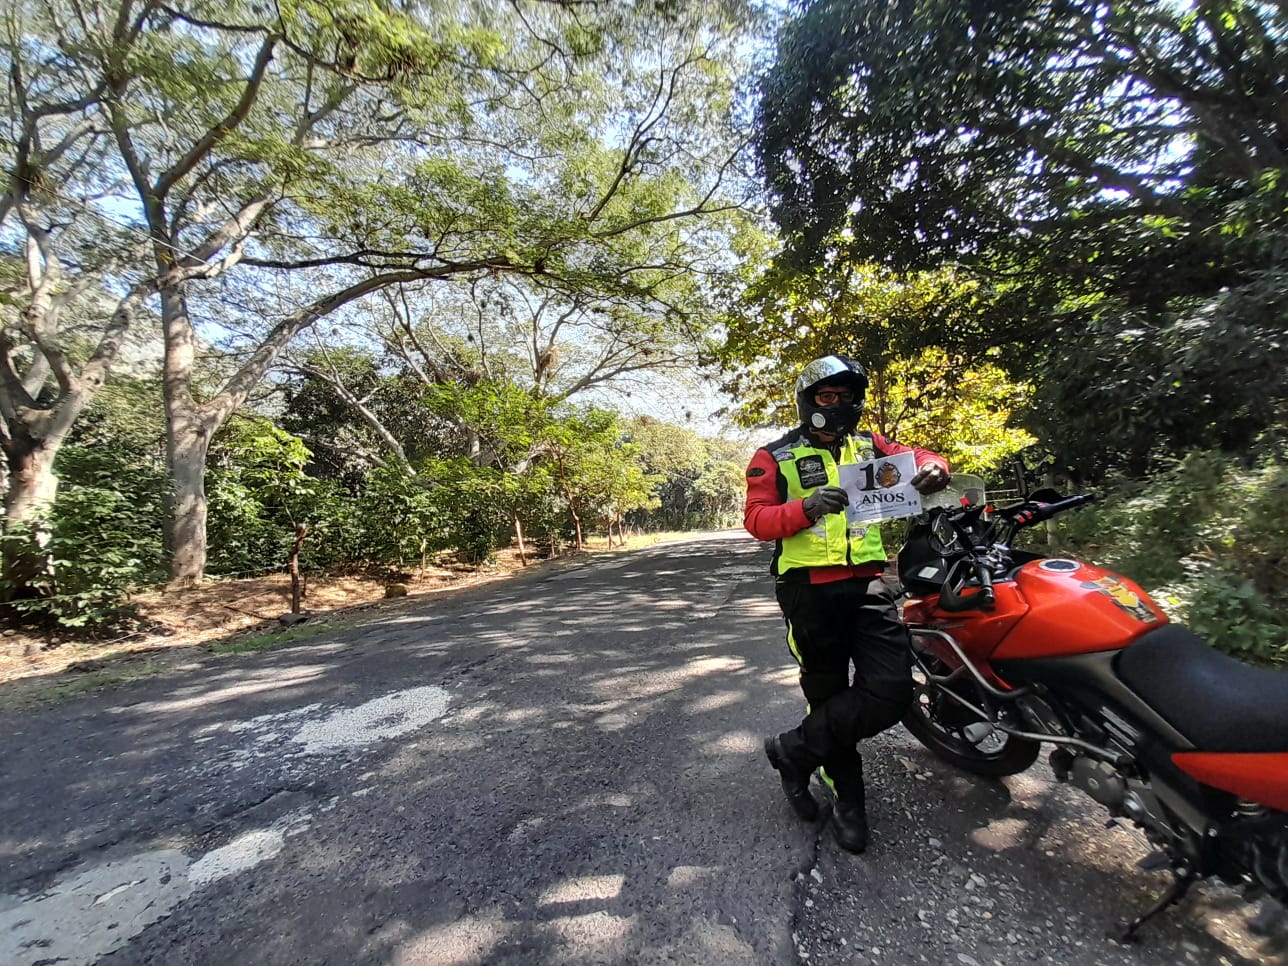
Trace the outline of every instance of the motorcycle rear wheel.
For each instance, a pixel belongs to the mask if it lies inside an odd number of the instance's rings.
[[[914,668],[914,701],[901,722],[914,737],[937,756],[960,769],[986,777],[1004,777],[1026,771],[1036,760],[1042,748],[1039,742],[1016,737],[996,728],[980,734],[984,723],[929,682],[919,669]],[[979,703],[978,696],[961,691],[962,696]]]

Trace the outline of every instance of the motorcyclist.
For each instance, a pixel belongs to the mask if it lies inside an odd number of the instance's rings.
[[[862,760],[856,743],[899,722],[912,696],[908,633],[898,618],[893,592],[881,577],[887,560],[878,524],[849,524],[845,512],[850,497],[839,484],[838,466],[904,453],[915,453],[916,473],[910,482],[920,493],[932,493],[949,485],[948,461],[931,451],[902,445],[876,433],[857,431],[869,379],[860,363],[841,355],[827,355],[805,365],[794,387],[800,427],[756,451],[748,466],[744,526],[755,538],[776,543],[770,571],[775,575],[776,596],[786,622],[788,646],[800,669],[800,684],[808,704],[807,714],[796,728],[764,739],[765,754],[779,775],[788,802],[803,821],[817,820],[819,807],[809,788],[810,775],[819,768],[836,795],[830,822],[840,846],[856,854],[865,850],[868,838]]]

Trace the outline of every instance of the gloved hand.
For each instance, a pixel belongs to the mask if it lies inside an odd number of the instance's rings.
[[[849,497],[847,491],[842,488],[833,486],[826,486],[818,489],[803,499],[802,506],[807,516],[811,521],[815,521],[825,514],[840,512],[849,504]]]
[[[951,481],[951,476],[940,464],[926,463],[919,467],[917,472],[909,483],[921,494],[931,494],[939,491],[948,486]]]

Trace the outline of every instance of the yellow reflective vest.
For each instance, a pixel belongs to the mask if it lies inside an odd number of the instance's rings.
[[[781,540],[773,571],[780,576],[796,568],[866,564],[886,561],[886,556],[879,525],[875,523],[849,524],[845,513],[825,514],[807,528]],[[837,459],[829,449],[814,447],[807,438],[797,437],[785,446],[770,450],[787,485],[786,500],[802,499],[821,486],[839,486],[838,466],[872,460],[876,455],[871,434],[860,432],[846,438]]]

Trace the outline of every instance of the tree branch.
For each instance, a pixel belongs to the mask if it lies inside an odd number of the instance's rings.
[[[172,187],[192,169],[216,144],[245,120],[256,100],[276,44],[279,38],[269,35],[261,46],[239,101],[227,117],[212,128],[190,148],[186,155],[159,178],[154,188],[155,194],[163,199]]]

